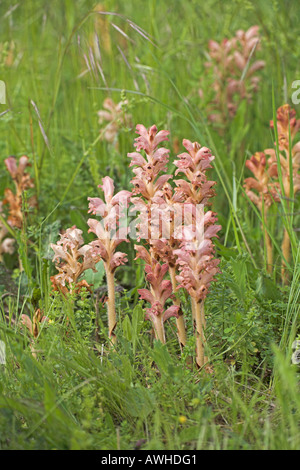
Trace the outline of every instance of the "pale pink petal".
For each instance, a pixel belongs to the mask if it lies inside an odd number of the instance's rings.
[[[107,176],[102,179],[102,185],[99,185],[99,187],[101,187],[104,193],[106,203],[109,203],[111,200],[113,196],[114,192],[114,183],[112,179],[108,176]]]
[[[101,216],[103,217],[105,213],[106,209],[106,205],[101,198],[89,198],[91,197],[88,198],[89,202],[89,209],[88,213],[91,213],[95,215]]]
[[[174,317],[178,318],[179,315],[178,314],[180,307],[178,306],[170,306],[164,313],[163,320],[164,322],[168,320],[169,318]]]

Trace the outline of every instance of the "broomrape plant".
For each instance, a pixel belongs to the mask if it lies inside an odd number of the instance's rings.
[[[102,220],[88,219],[89,231],[97,236],[96,240],[90,243],[94,255],[98,260],[103,259],[106,274],[108,293],[107,305],[108,309],[109,338],[113,344],[116,342],[115,330],[116,326],[115,291],[114,274],[117,267],[124,264],[128,261],[125,253],[116,251],[117,246],[123,241],[128,241],[127,238],[129,227],[121,227],[120,220],[124,209],[128,207],[129,199],[132,194],[128,191],[121,191],[114,196],[114,184],[112,179],[108,176],[102,179],[103,183],[101,187],[104,193],[105,202],[99,198],[89,198],[89,212],[102,218]]]
[[[103,124],[104,122],[108,122],[103,137],[108,143],[113,144],[118,147],[117,139],[121,129],[127,127],[131,126],[131,116],[125,112],[125,108],[128,104],[127,100],[122,101],[117,104],[110,98],[106,98],[103,103],[103,109],[98,112],[99,124]]]
[[[273,203],[278,202],[284,197],[288,208],[290,207],[290,202],[300,189],[300,142],[293,143],[297,133],[300,128],[300,120],[296,120],[296,112],[287,104],[278,108],[276,119],[277,124],[275,148],[271,148],[255,154],[246,163],[246,167],[253,173],[254,177],[246,178],[244,182],[245,191],[250,200],[257,206],[261,213],[263,224],[263,229],[267,253],[267,268],[270,274],[273,269],[273,248],[268,231],[268,222],[267,217],[269,209]],[[285,226],[283,235],[282,248],[283,259],[281,273],[283,282],[287,282],[286,264],[290,259],[290,248],[291,244],[288,230]],[[270,120],[270,127],[274,129],[274,122]]]
[[[187,203],[191,204],[192,210],[190,214],[191,224],[182,229],[183,239],[180,245],[180,249],[175,251],[180,274],[176,278],[179,283],[179,287],[185,288],[191,296],[192,304],[192,313],[195,326],[196,337],[197,363],[200,368],[207,362],[204,353],[204,333],[205,327],[204,302],[210,285],[218,271],[219,260],[214,259],[214,246],[210,238],[214,238],[222,226],[214,225],[217,220],[214,213],[210,211],[204,213],[203,207],[210,205],[210,200],[215,194],[213,187],[216,183],[207,180],[206,171],[211,168],[211,163],[214,158],[208,148],[202,147],[197,142],[193,143],[184,139],[183,144],[187,151],[178,156],[179,160],[174,162],[178,169],[175,174],[182,173],[186,176],[187,181],[182,179],[175,181],[177,194]]]
[[[270,164],[277,167],[278,171],[278,179],[281,184],[281,190],[282,196],[286,198],[288,209],[290,205],[288,201],[292,198],[300,191],[300,141],[293,145],[294,139],[300,128],[300,120],[296,120],[296,111],[287,104],[278,108],[276,117],[278,141],[278,149],[279,163],[277,160],[276,150],[271,149],[267,152],[270,156]],[[283,281],[287,282],[286,264],[290,259],[290,236],[285,226],[282,247],[282,251],[284,259],[282,263],[282,268],[281,272]],[[272,120],[270,123],[271,128],[274,128],[274,123]]]
[[[106,274],[108,293],[107,299],[109,338],[112,343],[116,343],[115,331],[117,322],[115,302],[115,290],[114,273],[117,267],[127,262],[126,254],[115,250],[122,241],[128,242],[129,228],[126,211],[131,201],[131,210],[139,215],[135,221],[134,235],[141,244],[135,244],[136,258],[145,261],[145,278],[149,288],[139,289],[140,299],[151,305],[146,308],[146,318],[152,322],[156,340],[166,343],[165,322],[172,317],[176,318],[179,344],[182,350],[186,343],[186,328],[177,291],[181,288],[185,289],[191,297],[196,340],[197,360],[198,367],[202,367],[208,359],[204,356],[205,334],[204,302],[210,285],[218,271],[219,260],[215,259],[215,250],[212,240],[221,228],[217,223],[216,214],[206,209],[215,193],[214,188],[215,182],[207,180],[206,171],[210,169],[214,158],[209,149],[187,140],[182,142],[188,152],[180,154],[174,163],[177,168],[175,176],[182,172],[186,179],[176,179],[174,188],[169,182],[174,176],[166,174],[170,151],[160,144],[168,140],[169,131],[163,130],[159,131],[155,125],[147,129],[140,124],[135,127],[138,136],[135,140],[136,151],[128,154],[131,161],[129,166],[133,167],[132,192],[124,190],[114,195],[114,182],[109,176],[103,178],[101,187],[104,193],[104,200],[97,198],[89,198],[89,212],[101,219],[90,218],[87,222],[90,231],[98,238],[87,245],[83,245],[82,232],[74,227],[61,236],[61,240],[51,248],[55,251],[54,261],[58,260],[62,264],[57,264],[58,274],[52,278],[53,288],[59,288],[65,295],[69,292],[78,292],[83,285],[79,278],[86,269],[96,269],[96,262],[103,260]]]
[[[169,150],[164,147],[158,147],[160,143],[168,140],[169,132],[164,130],[159,132],[154,125],[148,130],[142,125],[137,125],[136,130],[139,136],[136,140],[135,145],[137,152],[129,153],[128,156],[131,160],[130,167],[134,166],[133,171],[135,175],[131,182],[134,187],[133,194],[141,196],[130,199],[140,214],[139,232],[138,238],[147,240],[149,247],[149,252],[136,245],[137,255],[146,261],[146,279],[151,283],[151,291],[140,290],[141,299],[149,300],[152,305],[151,309],[147,309],[147,318],[153,322],[156,337],[165,342],[164,322],[173,315],[177,318],[178,335],[180,344],[184,347],[186,340],[185,327],[183,317],[177,300],[176,305],[164,312],[164,303],[172,295],[172,282],[163,279],[169,269],[169,259],[172,250],[168,249],[166,239],[162,237],[165,233],[165,224],[170,218],[164,196],[164,186],[172,176],[160,173],[166,172],[169,159]],[[146,159],[141,154],[142,149],[145,153]],[[159,260],[164,264],[159,264]]]
[[[22,209],[22,195],[24,191],[30,188],[34,188],[34,183],[29,174],[25,171],[28,166],[30,166],[29,160],[27,156],[20,157],[18,165],[16,158],[12,156],[6,159],[5,162],[6,167],[11,176],[12,180],[14,181],[16,190],[15,193],[7,187],[4,192],[5,198],[2,204],[7,204],[9,208],[9,215],[7,221],[10,226],[18,228],[22,227],[25,215]],[[29,207],[36,207],[37,203],[35,195],[29,199],[28,204]]]
[[[205,65],[208,69],[212,69],[215,79],[213,83],[213,88],[215,95],[211,104],[213,113],[208,116],[211,121],[224,124],[235,116],[240,102],[245,99],[249,102],[251,102],[253,94],[257,92],[260,79],[255,73],[264,68],[265,62],[260,60],[250,63],[259,47],[260,38],[259,35],[259,27],[255,25],[251,27],[246,31],[238,30],[233,38],[223,40],[219,43],[211,39],[208,45],[209,50],[208,54],[210,59]],[[202,90],[199,90],[200,97],[203,96]]]
[[[3,255],[4,253],[13,254],[14,252],[15,247],[14,246],[15,240],[6,236],[10,233],[9,232],[7,226],[4,224],[2,220],[0,220],[0,262],[4,261],[3,260]],[[0,202],[0,214],[2,219],[5,220],[5,215],[3,212],[3,202]]]
[[[61,235],[61,239],[55,244],[51,244],[51,247],[55,254],[53,260],[56,264],[56,269],[60,272],[51,278],[51,281],[53,290],[62,292],[65,295],[79,292],[84,287],[90,290],[90,287],[85,280],[79,281],[80,276],[88,269],[96,270],[95,266],[97,261],[100,260],[94,255],[93,248],[89,245],[84,245],[84,241],[82,235],[82,231],[73,226],[74,227],[68,229]]]
[[[17,160],[13,155],[4,161],[6,168],[10,175],[15,185],[15,192],[9,188],[5,188],[4,193],[4,199],[0,203],[0,262],[3,262],[3,254],[13,254],[15,250],[15,240],[7,236],[9,233],[14,234],[13,230],[23,228],[27,214],[23,207],[23,197],[24,191],[35,187],[34,182],[30,175],[25,171],[27,167],[31,166],[27,156],[21,156],[18,163]],[[35,195],[27,199],[27,208],[33,208],[37,207],[37,200]],[[20,261],[20,267],[22,268],[21,259]]]
[[[277,167],[269,163],[268,164],[266,153],[262,152],[256,152],[250,159],[246,161],[246,167],[253,173],[254,177],[246,178],[244,182],[245,191],[250,200],[257,206],[260,212],[263,223],[262,225],[267,255],[267,269],[270,274],[273,269],[273,249],[272,244],[267,227],[267,218],[269,209],[273,203],[280,201],[280,186],[278,182],[272,182],[272,175],[277,174]]]

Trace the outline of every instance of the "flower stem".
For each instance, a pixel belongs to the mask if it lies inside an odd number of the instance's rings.
[[[115,290],[114,275],[109,268],[109,266],[105,262],[105,267],[107,283],[108,293],[107,307],[108,311],[108,315],[109,337],[110,341],[111,339],[112,344],[116,344],[116,337],[115,332],[116,324],[115,297]]]
[[[196,325],[196,329],[195,333],[196,337],[196,361],[199,368],[203,367],[204,363],[205,363],[204,350],[204,343],[203,320],[204,316],[203,301],[198,302],[194,299],[191,300],[194,304],[194,310]]]
[[[186,332],[184,318],[181,309],[178,311],[179,316],[176,320],[178,338],[181,350],[182,352],[182,350],[186,344]],[[172,284],[173,292],[175,294],[177,286],[176,277],[176,268],[171,266],[169,271]],[[181,306],[180,301],[178,297],[176,295],[175,299],[174,304],[178,306]]]
[[[267,258],[267,270],[269,274],[272,274],[273,266],[273,249],[272,244],[267,228],[267,213],[265,208],[264,220],[263,229],[265,243]]]
[[[201,313],[202,331],[202,336],[204,348],[205,348],[206,338],[205,339],[206,321],[205,314],[204,303],[204,299],[201,303]],[[208,357],[206,356],[204,356],[204,363],[205,365],[208,361]]]
[[[153,322],[155,330],[155,333],[156,339],[160,341],[164,344],[166,343],[165,332],[164,328],[163,319],[161,316],[156,316],[155,320]]]
[[[287,230],[285,228],[284,233],[284,235],[282,245],[282,251],[284,258],[287,262],[289,262],[290,256],[290,238]],[[286,264],[284,260],[282,262],[282,267],[281,272],[283,284],[286,284],[288,280],[288,275],[286,269]]]

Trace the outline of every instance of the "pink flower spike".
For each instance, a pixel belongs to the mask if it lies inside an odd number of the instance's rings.
[[[91,287],[84,281],[79,281],[80,276],[88,269],[96,270],[95,265],[99,260],[99,257],[93,256],[93,251],[91,245],[83,245],[82,231],[73,226],[65,231],[65,233],[61,235],[61,239],[56,244],[51,244],[51,247],[54,252],[54,256],[53,260],[56,264],[56,269],[60,272],[51,278],[53,289],[60,291],[66,296],[68,293],[79,292],[82,287]]]
[[[164,141],[168,140],[169,131],[163,131],[165,130],[157,132],[157,128],[154,124],[148,131],[143,125],[139,124],[136,127],[136,133],[141,136],[135,139],[135,146],[138,151],[143,150],[148,154],[153,153],[159,144]]]
[[[258,85],[260,78],[254,74],[265,66],[264,61],[255,61],[255,56],[260,47],[260,41],[259,30],[257,26],[253,26],[246,31],[240,30],[236,31],[235,36],[229,39],[224,39],[219,43],[210,39],[208,46],[208,53],[211,59],[204,65],[211,70],[212,86],[214,93],[213,99],[209,105],[208,116],[211,121],[218,124],[220,132],[224,132],[225,127],[231,119],[235,116],[241,102],[246,99],[250,103],[253,96],[258,90]],[[205,84],[200,83],[201,87]]]

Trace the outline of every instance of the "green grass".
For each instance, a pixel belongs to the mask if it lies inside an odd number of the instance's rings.
[[[18,256],[5,256],[5,264],[0,265],[0,339],[6,343],[7,363],[0,366],[0,449],[147,449],[300,449],[300,421],[299,367],[291,363],[291,344],[299,333],[300,294],[299,231],[299,195],[292,207],[295,215],[288,218],[289,207],[284,203],[271,213],[270,235],[274,241],[274,275],[267,275],[260,217],[245,196],[243,187],[245,160],[255,152],[271,147],[278,137],[270,133],[269,124],[277,107],[291,100],[293,81],[299,79],[300,53],[298,35],[299,4],[295,1],[256,0],[251,2],[210,0],[166,1],[128,2],[105,0],[103,9],[115,15],[98,15],[92,10],[97,3],[87,0],[34,0],[16,3],[6,0],[0,2],[1,27],[0,42],[15,41],[15,63],[9,68],[0,54],[0,78],[7,86],[7,105],[0,105],[0,153],[2,161],[10,155],[29,155],[39,200],[38,212],[30,214],[22,232],[16,234],[24,272],[18,270]],[[131,171],[128,167],[127,153],[133,151],[134,128],[139,123],[170,129],[170,149],[175,139],[186,138],[211,148],[216,158],[210,177],[217,181],[217,194],[213,206],[223,228],[217,246],[222,271],[206,302],[209,353],[214,374],[207,374],[187,366],[187,357],[194,352],[193,338],[180,359],[173,321],[168,322],[166,347],[151,340],[149,321],[145,322],[136,290],[144,285],[144,269],[135,261],[132,243],[127,249],[130,262],[116,273],[117,281],[126,291],[116,299],[119,318],[117,351],[108,354],[106,309],[95,295],[66,300],[51,294],[50,277],[55,271],[49,244],[57,240],[59,231],[75,224],[82,230],[86,241],[91,240],[86,223],[89,196],[96,196],[101,178],[108,175],[116,179],[117,189],[130,189]],[[209,39],[221,40],[255,24],[260,26],[262,42],[258,56],[266,62],[259,91],[249,106],[242,103],[235,118],[221,137],[207,119],[207,105],[211,97],[211,79],[204,66]],[[118,102],[126,95],[134,127],[120,130],[118,150],[101,139],[97,113],[108,95]],[[29,336],[13,322],[23,313],[31,315],[38,304],[51,321],[44,326],[37,341],[37,360],[31,355]],[[293,235],[289,286],[280,285],[281,248],[277,234],[286,225]],[[97,31],[101,53],[100,69],[93,68],[89,45],[98,21]],[[3,164],[0,176],[0,196],[11,183]],[[192,330],[189,297],[181,293],[190,334]],[[93,283],[99,287],[106,285],[100,272]],[[90,60],[90,72],[83,74],[87,68],[84,55]],[[199,99],[200,81],[205,99]]]

